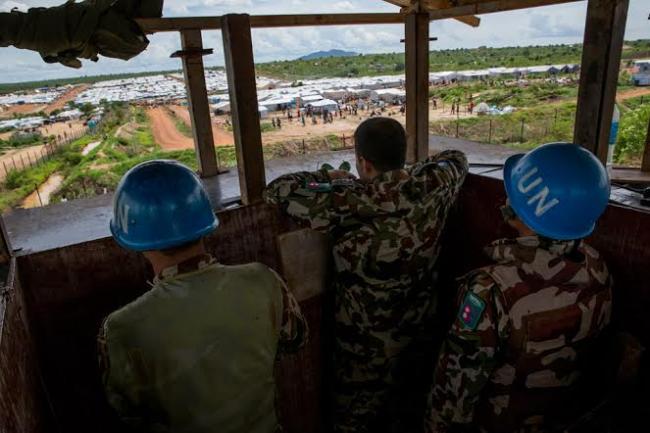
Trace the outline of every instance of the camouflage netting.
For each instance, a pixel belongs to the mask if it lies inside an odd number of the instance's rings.
[[[88,0],[78,3],[71,0],[61,6],[48,8],[32,8],[26,13],[14,10],[8,13],[0,13],[0,47],[11,46],[38,51],[46,63],[59,63],[76,69],[81,67],[81,58],[97,61],[99,55],[127,60],[137,55],[147,48],[149,41],[133,18],[161,17],[162,13],[163,0]]]

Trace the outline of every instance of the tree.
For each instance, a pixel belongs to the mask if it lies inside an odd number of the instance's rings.
[[[82,105],[79,108],[85,116],[90,116],[94,109],[93,105],[87,102]]]

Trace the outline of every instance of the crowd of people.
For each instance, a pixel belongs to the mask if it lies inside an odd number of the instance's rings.
[[[394,118],[376,116],[361,122],[354,135],[357,176],[344,167],[283,175],[266,186],[263,198],[297,223],[328,235],[331,246],[335,333],[331,382],[332,425],[323,426],[323,432],[450,432],[454,431],[525,432],[557,431],[579,413],[583,359],[610,321],[612,281],[601,255],[582,240],[592,232],[609,199],[609,184],[605,168],[591,153],[576,145],[555,142],[507,159],[503,171],[507,201],[500,206],[505,223],[511,228],[514,237],[492,241],[485,251],[490,264],[459,277],[453,324],[442,323],[438,300],[440,290],[434,272],[447,217],[462,189],[469,165],[464,153],[449,149],[406,167],[406,133]],[[102,325],[99,338],[100,356],[107,399],[124,421],[142,432],[278,432],[273,367],[278,353],[298,351],[309,336],[309,326],[289,288],[275,271],[259,263],[223,266],[207,250],[202,240],[216,230],[219,223],[198,176],[180,163],[160,160],[142,163],[126,173],[116,192],[111,230],[116,241],[126,249],[142,252],[156,274],[149,292],[109,316]],[[427,362],[436,368],[429,388],[408,382],[416,366],[412,356],[424,336],[433,331],[446,335],[443,344]]]

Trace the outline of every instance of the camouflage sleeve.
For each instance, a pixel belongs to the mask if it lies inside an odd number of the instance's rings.
[[[340,223],[350,213],[347,205],[346,186],[334,186],[331,191],[318,191],[305,186],[312,182],[329,184],[331,180],[326,170],[321,170],[316,172],[301,172],[284,175],[271,182],[266,188],[263,195],[264,199],[267,203],[278,205],[287,214],[297,220],[308,225],[313,229],[321,231],[326,231]]]
[[[447,432],[472,422],[476,403],[480,394],[495,366],[495,355],[498,349],[499,336],[506,332],[507,321],[500,297],[495,289],[495,283],[487,274],[479,273],[470,277],[459,291],[459,307],[457,315],[439,356],[435,372],[433,386],[429,399],[429,412],[426,418],[426,432],[431,433]]]
[[[102,324],[97,341],[98,345],[99,367],[107,399],[109,403],[114,409],[123,422],[133,428],[133,431],[137,431],[144,426],[145,421],[134,403],[127,390],[124,379],[132,370],[128,368],[122,368],[118,375],[111,367],[112,366],[109,354],[107,340],[108,333],[106,319]]]
[[[309,331],[307,322],[302,313],[299,304],[282,278],[276,272],[269,268],[273,272],[282,291],[283,305],[282,324],[280,330],[280,337],[278,349],[280,353],[295,353],[305,345],[308,340]]]
[[[444,188],[449,190],[454,194],[458,192],[468,172],[469,168],[467,158],[463,152],[455,150],[445,150],[426,159],[426,160],[414,165],[411,169],[412,176],[423,177],[432,183],[432,188]]]

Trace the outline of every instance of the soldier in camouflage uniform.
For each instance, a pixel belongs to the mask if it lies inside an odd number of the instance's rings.
[[[265,201],[280,205],[281,209],[296,220],[329,235],[332,239],[335,270],[336,319],[334,425],[337,432],[379,432],[395,420],[381,420],[392,392],[399,384],[395,372],[400,356],[421,328],[432,308],[435,297],[430,275],[438,253],[438,240],[448,212],[455,200],[468,169],[464,154],[457,151],[446,151],[404,170],[406,141],[403,127],[395,119],[373,118],[362,123],[355,133],[358,179],[338,171],[301,172],[282,176],[270,184],[265,191]],[[420,399],[424,407],[425,397],[424,392]]]
[[[486,247],[486,253],[496,263],[469,273],[463,278],[458,297],[458,312],[438,360],[425,430],[431,433],[454,431],[520,432],[544,431],[564,422],[575,414],[581,369],[581,357],[595,342],[611,316],[611,280],[606,266],[598,252],[580,240],[570,240],[587,236],[594,228],[595,221],[605,209],[609,195],[607,177],[600,162],[585,150],[571,144],[551,144],[539,148],[523,157],[519,154],[505,164],[504,175],[509,203],[503,210],[505,219],[519,234],[520,238],[499,240]]]

